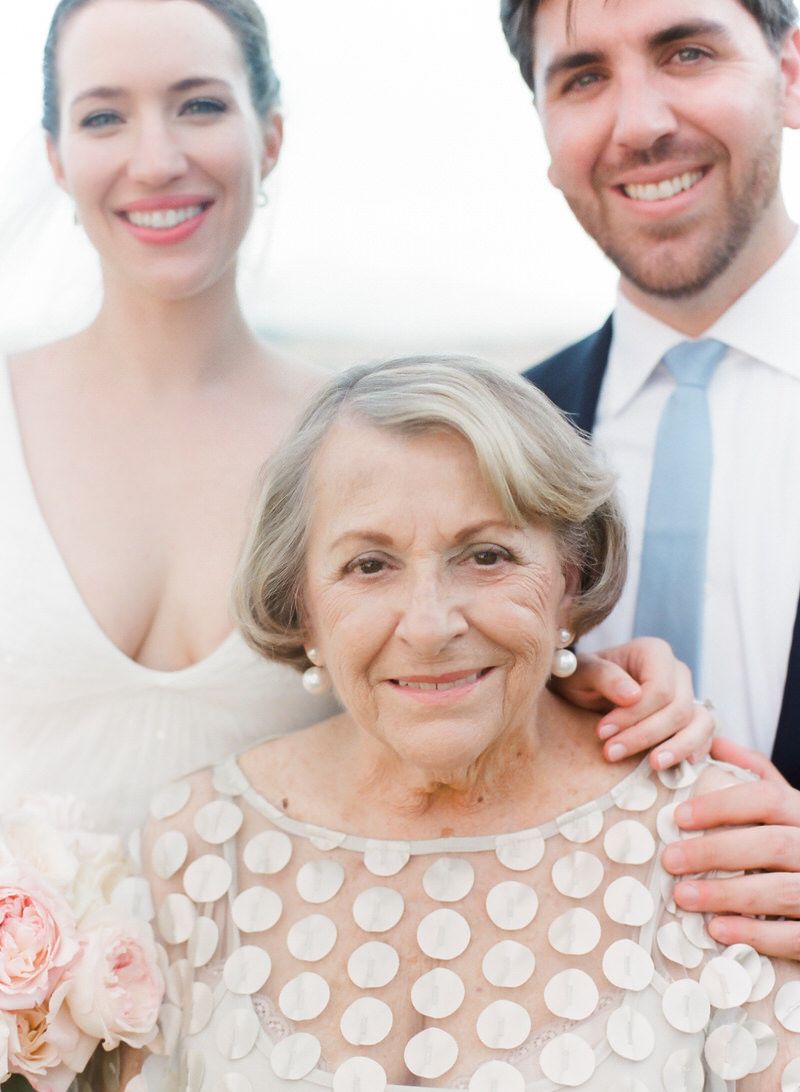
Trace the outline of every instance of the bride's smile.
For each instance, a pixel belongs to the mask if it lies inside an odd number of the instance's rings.
[[[273,113],[260,118],[253,103],[247,72],[235,37],[217,15],[195,0],[146,1],[146,18],[142,18],[143,0],[94,0],[63,28],[58,59],[60,129],[49,141],[49,153],[57,179],[75,201],[77,216],[99,253],[107,276],[121,277],[146,290],[172,299],[206,290],[234,269],[237,251],[250,223],[259,186],[276,162],[281,136],[280,122]]]

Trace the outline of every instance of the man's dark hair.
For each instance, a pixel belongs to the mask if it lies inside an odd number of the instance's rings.
[[[523,77],[530,88],[534,91],[533,62],[533,33],[535,16],[541,0],[501,0],[500,13],[503,30],[510,49],[518,63]],[[759,25],[767,42],[774,51],[778,49],[788,31],[798,21],[798,12],[793,0],[737,0],[749,12]],[[567,0],[567,18],[569,18],[577,0]]]

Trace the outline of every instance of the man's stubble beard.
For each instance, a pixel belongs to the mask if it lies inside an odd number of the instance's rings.
[[[654,258],[648,250],[648,234],[654,248],[696,230],[697,220],[688,220],[674,226],[653,224],[649,229],[635,230],[627,241],[623,229],[609,224],[602,206],[569,200],[571,209],[581,225],[618,269],[622,276],[643,293],[665,299],[689,298],[702,292],[726,271],[751,237],[779,188],[782,128],[779,121],[768,133],[758,152],[750,157],[750,167],[746,176],[725,204],[718,230],[714,231],[708,245],[697,253],[690,250],[684,255],[672,256],[669,252]]]

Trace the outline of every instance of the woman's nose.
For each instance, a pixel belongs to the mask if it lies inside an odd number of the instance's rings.
[[[178,138],[164,119],[158,119],[141,123],[135,135],[128,165],[128,174],[133,180],[149,187],[161,186],[181,176],[187,170],[187,160]]]
[[[455,638],[465,633],[468,628],[463,597],[450,580],[439,575],[426,574],[415,578],[407,589],[396,631],[398,637],[420,652],[428,654],[438,654]]]

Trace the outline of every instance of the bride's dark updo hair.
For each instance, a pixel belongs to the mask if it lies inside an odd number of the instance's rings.
[[[280,84],[272,65],[266,23],[263,15],[255,0],[192,0],[215,12],[228,27],[240,45],[248,75],[252,100],[258,114],[265,118],[278,103]],[[43,67],[44,82],[42,123],[45,130],[55,139],[58,135],[60,125],[57,72],[57,51],[61,29],[68,18],[76,11],[91,4],[94,0],[59,0],[52,18],[44,50]]]

